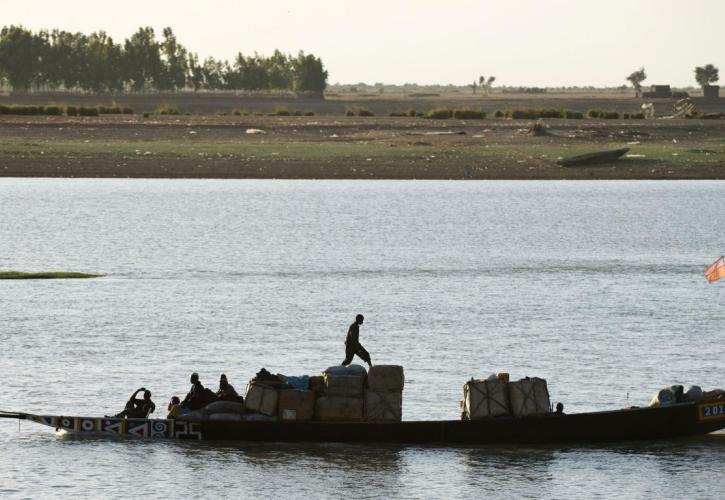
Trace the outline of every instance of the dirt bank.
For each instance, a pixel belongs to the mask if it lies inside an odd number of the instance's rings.
[[[310,117],[226,116],[205,115],[149,117],[135,115],[88,118],[0,116],[0,176],[218,178],[348,178],[423,179],[725,179],[725,120],[547,120],[547,135],[537,137],[527,133],[532,121],[497,119],[463,121],[414,118],[314,116]],[[559,167],[555,161],[559,157],[618,147],[631,147],[630,156],[614,163],[593,167]],[[247,133],[252,128],[264,133]]]

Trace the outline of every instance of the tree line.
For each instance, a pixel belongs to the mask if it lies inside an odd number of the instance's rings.
[[[708,64],[701,67],[697,66],[694,70],[696,82],[702,87],[705,87],[719,81],[719,69],[712,64]],[[643,66],[640,70],[635,71],[625,78],[630,82],[635,90],[639,93],[642,89],[642,83],[647,79],[647,75]]]
[[[203,61],[178,41],[171,28],[163,28],[162,39],[158,40],[152,27],[141,27],[122,43],[117,43],[103,31],[94,32],[89,35],[55,29],[33,32],[21,26],[5,26],[0,33],[0,77],[16,91],[41,90],[79,90],[100,93],[194,90],[234,90],[255,91],[288,90],[306,94],[321,95],[327,85],[328,74],[320,58],[300,51],[295,57],[276,50],[271,56],[265,57],[256,53],[246,56],[239,51],[232,62],[207,57]]]

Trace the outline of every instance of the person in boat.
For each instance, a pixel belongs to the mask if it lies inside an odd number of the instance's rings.
[[[558,415],[564,415],[564,407],[563,403],[559,402],[556,405],[555,414]]]
[[[362,314],[358,314],[355,319],[355,322],[351,324],[348,330],[345,343],[346,349],[346,356],[342,364],[344,366],[350,365],[355,355],[359,357],[371,367],[372,367],[371,357],[366,349],[359,343],[359,327],[364,323],[364,317]]]
[[[181,404],[182,407],[185,407],[191,410],[197,410],[202,408],[216,400],[216,396],[210,389],[206,388],[201,384],[198,373],[194,372],[191,376],[190,380],[192,387]]]
[[[168,412],[167,419],[173,419],[177,417],[181,412],[181,407],[180,400],[177,396],[173,396],[171,399],[169,404],[167,408]]]
[[[243,403],[243,398],[239,396],[233,386],[229,383],[225,374],[221,374],[219,384],[219,388],[216,394],[217,401],[229,401]]]
[[[125,409],[121,412],[114,416],[117,418],[147,418],[147,416],[155,411],[155,405],[151,399],[151,392],[143,387],[135,391],[126,404]],[[141,392],[143,392],[143,398],[137,398],[137,395]]]

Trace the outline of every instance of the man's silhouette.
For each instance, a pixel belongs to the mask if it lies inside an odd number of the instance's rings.
[[[362,314],[358,314],[356,317],[355,322],[351,324],[348,330],[345,343],[346,347],[346,355],[345,359],[342,363],[343,367],[348,365],[352,362],[354,355],[358,356],[372,368],[372,364],[370,356],[367,350],[359,343],[359,326],[363,324],[364,318]]]

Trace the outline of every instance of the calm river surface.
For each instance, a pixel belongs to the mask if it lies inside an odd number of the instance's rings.
[[[702,269],[725,251],[725,182],[521,182],[120,180],[0,179],[0,270],[101,272],[107,276],[96,280],[0,281],[0,410],[99,415],[120,410],[131,392],[142,385],[152,390],[161,416],[171,394],[185,395],[192,370],[214,389],[222,371],[240,391],[260,367],[290,375],[315,374],[343,359],[346,328],[359,311],[367,317],[360,336],[375,362],[405,365],[404,419],[458,418],[463,382],[499,371],[547,378],[553,400],[565,402],[567,413],[645,404],[659,388],[674,383],[724,387],[725,283],[707,284]],[[652,497],[689,498],[719,494],[725,487],[725,435],[667,442],[587,447],[398,447],[331,445],[298,446],[83,440],[56,437],[51,428],[0,420],[0,497],[292,498],[359,497],[513,498]]]

